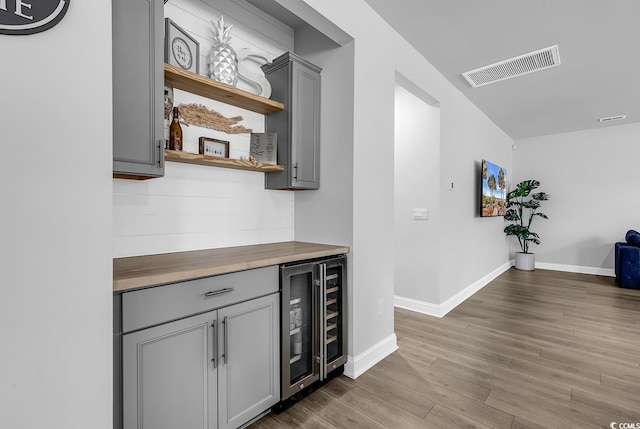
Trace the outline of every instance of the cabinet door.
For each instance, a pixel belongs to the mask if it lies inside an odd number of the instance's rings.
[[[292,121],[291,128],[292,146],[291,150],[293,166],[291,186],[295,188],[312,189],[319,189],[320,123],[320,75],[303,64],[292,62]]]
[[[319,340],[320,329],[317,310],[318,280],[315,263],[305,263],[298,265],[282,267],[280,276],[281,282],[281,302],[283,303],[281,329],[281,398],[286,399],[320,379]]]
[[[217,331],[214,327],[216,311],[200,315],[123,335],[123,411],[124,429],[200,429],[215,428],[217,423],[216,361],[211,360],[215,357],[214,342]]]
[[[274,60],[272,64],[262,67],[272,87],[272,99],[285,103],[285,110],[266,116],[266,130],[278,133],[278,163],[285,166],[285,172],[267,173],[265,179],[265,188],[270,189],[319,189],[320,123],[320,77],[321,69],[288,51]]]
[[[264,412],[279,401],[279,293],[266,296],[218,310],[218,319],[220,327],[219,346],[221,359],[218,372],[219,404],[219,429],[236,428]]]
[[[163,0],[112,0],[113,26],[113,167],[114,177],[128,177],[143,178],[164,176],[163,114],[163,89],[164,83],[163,60],[163,30],[164,4]]]

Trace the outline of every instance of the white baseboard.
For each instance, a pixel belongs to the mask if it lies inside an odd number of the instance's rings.
[[[509,261],[445,301],[443,304],[436,304],[398,296],[394,296],[394,306],[437,317],[443,317],[452,310],[490,282],[506,271],[514,265],[514,260]],[[536,262],[535,267],[541,269],[586,274],[615,277],[615,273],[613,269],[546,263]]]
[[[535,268],[550,270],[575,273],[597,275],[615,277],[615,273],[614,269],[610,269],[595,267],[590,267],[570,265],[558,264],[535,262]]]
[[[452,310],[486,285],[513,266],[513,261],[508,261],[472,284],[448,299],[441,304],[435,304],[404,297],[394,296],[394,305],[398,307],[425,314],[437,317],[442,317]]]
[[[361,353],[354,358],[352,356],[348,356],[344,369],[344,375],[345,375],[353,379],[357,378],[377,363],[381,361],[398,349],[396,335],[393,334]]]
[[[441,305],[431,303],[413,299],[398,296],[394,296],[394,306],[405,309],[420,313],[438,317],[443,317]]]

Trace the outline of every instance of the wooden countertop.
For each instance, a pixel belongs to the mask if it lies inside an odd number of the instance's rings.
[[[300,242],[293,242],[276,243],[233,247],[130,257],[113,259],[113,292],[121,292],[137,288],[187,280],[279,264],[344,254],[349,253],[349,247]]]

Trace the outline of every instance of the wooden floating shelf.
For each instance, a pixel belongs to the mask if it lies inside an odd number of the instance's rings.
[[[195,154],[186,152],[170,150],[165,150],[165,160],[168,161],[184,163],[218,167],[236,169],[249,171],[268,172],[280,172],[284,171],[284,166],[278,165],[267,164],[236,159],[214,157],[206,155]]]
[[[164,80],[175,88],[196,94],[231,105],[265,115],[278,112],[284,110],[284,104],[274,100],[268,99],[238,88],[218,82],[201,75],[164,63]]]

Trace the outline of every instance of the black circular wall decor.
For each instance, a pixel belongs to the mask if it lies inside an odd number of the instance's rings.
[[[0,0],[0,34],[13,35],[24,35],[33,34],[45,31],[57,25],[64,17],[68,9],[71,0]]]

